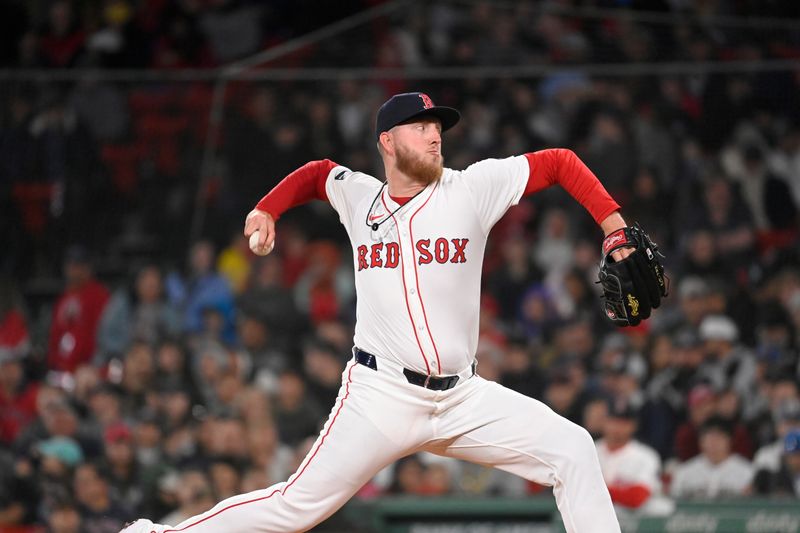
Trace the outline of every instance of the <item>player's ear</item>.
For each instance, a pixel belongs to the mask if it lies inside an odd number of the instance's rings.
[[[379,137],[378,141],[378,145],[379,151],[382,155],[394,155],[394,146],[392,137],[389,132],[382,132]]]

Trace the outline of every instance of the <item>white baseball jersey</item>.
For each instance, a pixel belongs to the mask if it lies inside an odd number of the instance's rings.
[[[601,472],[592,438],[584,429],[558,415],[543,403],[487,380],[471,371],[478,340],[480,279],[485,245],[490,228],[524,193],[530,172],[525,155],[499,160],[484,160],[462,171],[445,169],[442,178],[402,206],[394,202],[381,182],[371,176],[339,166],[329,171],[325,181],[326,196],[338,213],[352,241],[357,299],[356,346],[376,356],[372,367],[353,357],[345,368],[338,397],[322,432],[296,473],[285,482],[224,500],[212,509],[172,527],[139,521],[125,533],[278,533],[307,530],[334,512],[385,466],[402,457],[422,451],[497,468],[552,488],[567,533],[598,531],[617,533],[621,531]],[[404,368],[431,375],[460,375],[451,388],[436,391],[408,381]]]
[[[676,470],[670,488],[671,495],[677,498],[712,498],[738,496],[742,496],[751,482],[754,474],[753,468],[749,461],[738,455],[734,454],[719,464],[713,465],[705,456],[701,454],[680,465]]]
[[[387,189],[374,177],[339,166],[330,171],[326,185],[327,198],[339,214],[353,245],[356,290],[358,297],[354,343],[359,348],[421,373],[435,375],[456,374],[473,363],[478,341],[480,282],[485,246],[490,229],[510,207],[518,203],[525,189],[529,174],[528,161],[523,155],[503,159],[488,159],[472,165],[462,172],[445,168],[439,182],[433,183],[402,207],[391,199]],[[381,223],[377,232],[370,228],[371,223]]]
[[[652,495],[659,495],[661,485],[659,477],[660,467],[660,460],[657,453],[650,447],[637,441],[633,440],[622,447],[613,451],[609,449],[605,441],[601,439],[597,444],[598,457],[605,481],[610,486],[622,486],[641,485],[647,487]]]

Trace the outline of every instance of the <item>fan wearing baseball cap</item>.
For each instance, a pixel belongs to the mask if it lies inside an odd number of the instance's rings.
[[[745,494],[753,478],[754,471],[751,463],[746,459],[732,452],[733,426],[731,422],[718,416],[712,416],[705,421],[700,429],[700,454],[677,467],[670,488],[671,496],[678,498],[700,498],[709,499],[741,496]]]
[[[765,468],[757,471],[753,483],[754,490],[757,494],[787,496],[800,498],[800,428],[789,431],[781,441],[781,452],[778,470],[774,471]]]
[[[628,400],[609,401],[608,413],[603,430],[603,437],[597,443],[597,450],[601,468],[613,502],[618,505],[629,508],[642,508],[654,496],[660,495],[661,489],[660,475],[661,463],[659,456],[652,448],[633,438],[638,426],[639,410]]]

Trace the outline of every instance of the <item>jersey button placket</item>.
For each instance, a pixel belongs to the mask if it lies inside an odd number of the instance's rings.
[[[417,277],[415,266],[416,257],[414,251],[414,244],[410,238],[410,230],[409,226],[410,222],[406,220],[403,224],[398,224],[400,244],[402,248],[402,252],[407,259],[403,273],[406,283],[408,300],[412,317],[418,333],[421,334],[418,338],[424,350],[424,356],[431,369],[435,371],[435,358],[432,358],[433,350],[427,335],[424,335],[425,329],[425,318],[421,306],[416,287]],[[406,217],[402,214],[399,218],[403,221]]]

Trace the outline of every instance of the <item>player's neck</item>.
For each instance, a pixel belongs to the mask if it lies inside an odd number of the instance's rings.
[[[426,187],[426,185],[406,175],[395,168],[391,172],[387,172],[387,187],[389,195],[393,197],[411,197],[418,193]]]

